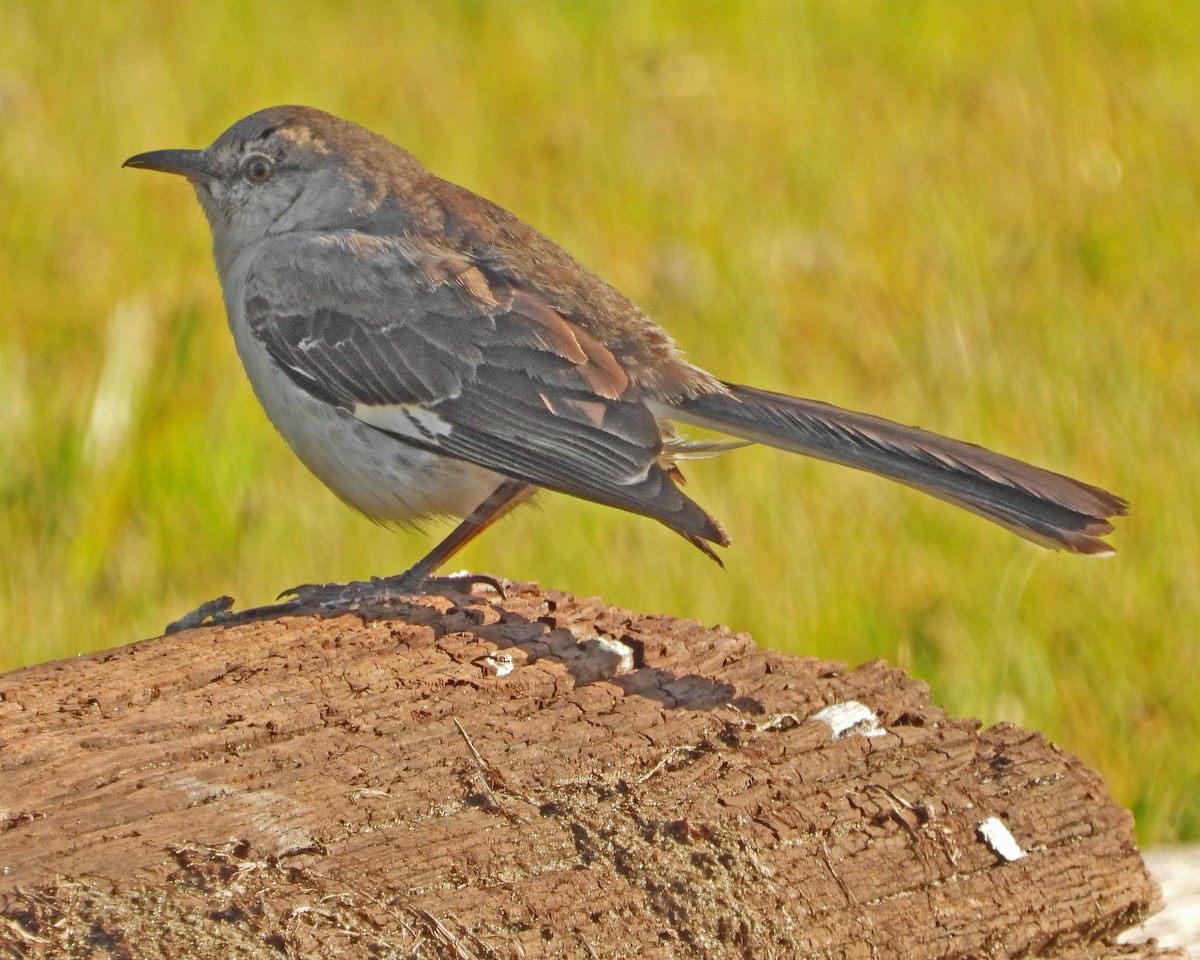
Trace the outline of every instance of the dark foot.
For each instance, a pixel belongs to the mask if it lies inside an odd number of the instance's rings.
[[[391,604],[409,597],[445,591],[469,594],[476,585],[488,586],[503,600],[507,596],[502,582],[496,578],[482,574],[465,574],[419,578],[407,572],[397,576],[347,583],[305,584],[283,591],[279,596],[281,603],[234,612],[232,597],[224,596],[208,601],[168,625],[164,631],[167,635],[204,625],[233,624],[266,617],[293,614],[309,609],[333,610],[363,605],[374,606]]]
[[[468,574],[419,578],[406,573],[397,576],[346,583],[304,584],[283,591],[278,598],[293,598],[289,602],[298,606],[310,606],[332,608],[366,604],[389,604],[405,598],[447,590],[458,592],[470,592],[475,585],[486,585],[495,591],[501,599],[507,598],[503,586],[497,578],[481,574]]]
[[[203,603],[194,610],[167,625],[164,632],[167,635],[200,626],[206,622],[219,623],[229,618],[234,602],[233,597],[223,596]]]
[[[436,592],[440,589],[453,591],[472,593],[475,586],[485,586],[491,588],[502,601],[508,598],[501,580],[486,574],[465,573],[440,576],[434,576],[426,578],[420,591],[425,593]]]

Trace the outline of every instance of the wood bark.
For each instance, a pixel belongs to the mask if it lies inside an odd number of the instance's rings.
[[[207,627],[0,676],[0,956],[42,958],[295,958],[1146,957],[1182,956],[1147,945],[1118,946],[1115,937],[1148,914],[1157,894],[1136,850],[1130,815],[1111,799],[1098,775],[1036,733],[1003,724],[983,730],[934,706],[924,685],[879,661],[857,668],[758,649],[748,636],[677,619],[640,615],[522,584],[507,599],[449,594],[337,617],[289,616]]]

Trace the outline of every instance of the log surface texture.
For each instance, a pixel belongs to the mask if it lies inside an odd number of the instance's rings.
[[[925,685],[878,661],[859,667],[759,650],[748,636],[671,618],[643,616],[525,584],[502,602],[483,596],[431,596],[369,615],[295,616],[204,628],[0,676],[0,958],[714,958],[1181,957],[1150,945],[1116,945],[1116,936],[1148,914],[1157,894],[1136,849],[1130,816],[1112,800],[1098,775],[1039,735],[1004,723],[984,730],[933,705]]]

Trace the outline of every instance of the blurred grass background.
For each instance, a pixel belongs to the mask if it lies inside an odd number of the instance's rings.
[[[111,3],[0,3],[0,618],[5,669],[132,641],[221,592],[255,605],[294,583],[398,572],[430,545],[426,535],[381,530],[343,507],[296,463],[257,409],[227,332],[202,215],[182,181],[120,170],[123,158],[148,148],[205,146],[238,117],[269,104],[302,101],[354,119],[407,146],[438,172],[500,202],[553,236],[669,325],[694,359],[728,378],[841,403],[973,440],[1111,488],[1133,500],[1134,514],[1115,537],[1121,556],[1103,563],[1048,553],[935,501],[867,476],[754,448],[692,467],[690,491],[725,521],[736,539],[724,573],[655,523],[548,494],[464,554],[464,566],[751,631],[762,645],[855,662],[883,656],[923,677],[952,712],[1034,726],[1100,769],[1149,842],[1200,838],[1200,517],[1200,352],[1197,347],[1200,5],[1180,2],[711,2]]]

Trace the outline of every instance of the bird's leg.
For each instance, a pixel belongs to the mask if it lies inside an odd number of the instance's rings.
[[[519,481],[506,479],[481,504],[423,558],[400,575],[342,584],[304,584],[285,591],[279,597],[294,597],[293,603],[303,606],[339,606],[368,602],[387,602],[406,596],[428,592],[430,587],[445,586],[468,589],[478,583],[489,585],[503,598],[504,590],[499,581],[487,575],[434,576],[435,572],[478,535],[533,494],[537,488]]]

